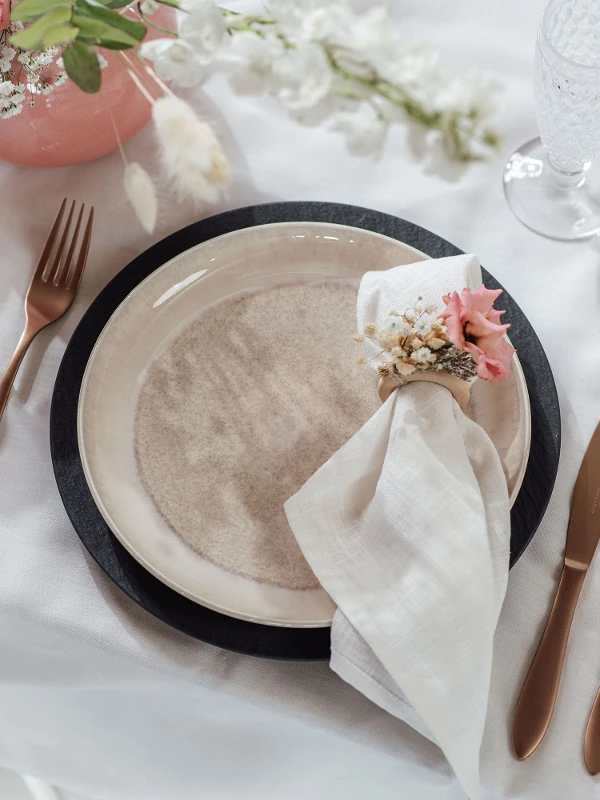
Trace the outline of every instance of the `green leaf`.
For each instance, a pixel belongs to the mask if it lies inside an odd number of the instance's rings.
[[[88,43],[92,43],[97,45],[106,46],[105,42],[121,45],[123,49],[134,46],[138,44],[138,40],[122,30],[99,20],[76,13],[72,17],[72,24],[79,29],[81,36],[80,40],[85,39]]]
[[[76,41],[71,44],[64,50],[63,55],[64,66],[69,77],[84,91],[90,93],[94,93],[99,90],[101,82],[100,66],[95,52],[86,44]]]
[[[11,39],[12,43],[25,50],[39,50],[44,49],[43,41],[46,34],[51,28],[69,23],[71,16],[71,9],[69,6],[61,5],[52,9],[45,14],[34,23],[18,33],[13,35]]]
[[[108,39],[102,39],[98,42],[98,46],[109,50],[118,51],[122,50],[131,49],[132,45],[118,42]],[[135,42],[136,46],[139,42]]]
[[[146,27],[142,24],[126,17],[110,9],[98,6],[94,6],[86,2],[86,0],[76,0],[77,13],[81,14],[106,24],[114,28],[118,28],[128,34],[134,39],[136,44],[142,41],[146,34]]]
[[[56,6],[67,5],[63,0],[24,0],[17,6],[11,10],[11,21],[31,21],[41,16]]]
[[[133,0],[113,0],[110,2],[103,2],[103,0],[99,0],[104,3],[102,4],[109,8],[114,9],[122,8],[127,6],[131,4]]]
[[[105,7],[114,9],[123,8],[133,4],[139,0],[97,0],[95,1]]]
[[[43,49],[47,49],[56,45],[66,44],[76,39],[79,32],[77,28],[72,25],[59,25],[49,29],[43,38]]]

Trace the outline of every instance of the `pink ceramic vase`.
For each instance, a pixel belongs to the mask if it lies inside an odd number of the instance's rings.
[[[0,160],[20,166],[33,167],[55,167],[72,165],[93,160],[113,151],[118,147],[114,130],[106,104],[110,105],[122,143],[137,134],[151,118],[151,106],[138,89],[114,54],[104,50],[108,65],[102,71],[102,86],[100,94],[87,94],[69,80],[46,95],[34,95],[35,106],[29,105],[29,95],[20,114],[8,119],[0,119]],[[175,10],[161,5],[151,19],[159,25],[172,29],[175,24]],[[166,35],[149,27],[147,38],[154,38]]]

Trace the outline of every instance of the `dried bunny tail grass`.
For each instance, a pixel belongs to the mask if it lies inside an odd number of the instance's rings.
[[[154,183],[148,174],[138,163],[134,162],[126,166],[124,174],[124,188],[127,196],[130,201],[139,220],[146,231],[151,234],[155,227],[157,216],[157,200]]]
[[[221,190],[228,185],[230,178],[230,168],[222,148],[212,128],[205,122],[200,119],[189,104],[173,95],[159,98],[153,105],[153,118],[159,142],[161,159],[167,173],[179,192],[202,202],[215,203],[218,199]]]

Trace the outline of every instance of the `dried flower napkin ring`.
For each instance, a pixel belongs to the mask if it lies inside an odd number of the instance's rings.
[[[423,306],[420,297],[416,306],[401,314],[392,310],[384,327],[379,330],[375,324],[368,324],[362,333],[354,338],[361,343],[366,338],[376,342],[381,349],[375,358],[390,354],[392,358],[381,363],[378,368],[380,378],[378,387],[380,398],[383,403],[395,389],[415,380],[435,382],[449,389],[463,410],[470,400],[470,386],[476,376],[492,384],[509,376],[511,358],[515,351],[504,335],[510,325],[499,323],[503,312],[492,307],[502,290],[488,290],[482,285],[475,291],[465,288],[460,295],[456,292],[443,297],[445,308],[440,312],[438,306]],[[364,355],[358,362],[366,363]]]

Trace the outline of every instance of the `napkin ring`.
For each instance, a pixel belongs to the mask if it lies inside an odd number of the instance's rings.
[[[394,390],[414,381],[424,381],[438,384],[449,390],[463,411],[470,401],[470,388],[468,383],[464,380],[443,370],[438,371],[428,370],[415,372],[406,376],[382,375],[379,380],[378,389],[379,396],[382,403],[386,401]]]

